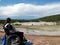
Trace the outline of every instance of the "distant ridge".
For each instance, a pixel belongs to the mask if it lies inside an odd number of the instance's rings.
[[[12,22],[38,22],[42,21],[51,22],[59,22],[60,20],[60,14],[55,14],[57,15],[48,16],[40,18],[28,20],[22,19],[16,20],[18,19],[13,19]],[[0,24],[5,22],[5,20],[0,20]]]
[[[52,22],[56,22],[60,21],[60,14],[56,14],[56,15],[49,16],[36,19],[35,19],[31,21],[43,21]]]

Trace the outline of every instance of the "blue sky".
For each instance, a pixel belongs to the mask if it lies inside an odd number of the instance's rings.
[[[1,0],[0,3],[0,5],[11,5],[21,3],[32,4],[40,5],[49,3],[53,3],[60,2],[60,0]]]
[[[4,19],[8,17],[14,18],[17,19],[32,19],[41,17],[53,15],[58,14],[60,14],[60,0],[0,0],[0,19]]]

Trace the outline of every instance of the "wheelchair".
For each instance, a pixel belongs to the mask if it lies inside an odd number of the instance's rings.
[[[24,33],[22,32],[17,32],[19,31],[9,34],[9,31],[6,30],[8,29],[4,30],[6,34],[6,41],[5,45],[35,45],[31,42],[29,42],[26,38],[25,40]],[[16,43],[17,38],[18,40]]]
[[[14,32],[16,33],[12,33],[8,36],[6,36],[7,40],[6,38],[6,44],[4,45],[25,45],[25,42],[23,42],[27,40],[24,40],[23,32]],[[18,40],[16,43],[17,38]]]

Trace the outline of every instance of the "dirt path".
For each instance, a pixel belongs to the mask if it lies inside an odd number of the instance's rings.
[[[31,36],[27,35],[26,34],[26,38],[30,40],[36,45],[60,45],[60,37],[59,36],[55,37],[57,36],[33,36],[29,35]]]
[[[31,35],[25,35],[26,38],[31,41],[36,45],[60,45],[60,36],[43,36]],[[0,32],[0,38],[5,34],[2,32]]]

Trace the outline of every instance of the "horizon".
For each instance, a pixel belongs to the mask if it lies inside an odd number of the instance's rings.
[[[10,18],[13,20],[32,20],[39,19],[47,17],[51,17],[49,16],[46,16],[37,18],[30,19],[26,19],[20,18],[22,19],[18,18]],[[6,20],[6,19],[11,17],[7,17],[2,19],[1,17],[0,20]],[[56,16],[60,15],[60,14],[57,14],[53,15],[50,16]]]
[[[0,19],[5,19],[9,17],[13,19],[26,19],[26,20],[38,18],[49,16],[53,15],[60,14],[60,0],[8,0],[10,1],[6,0],[0,0]]]

